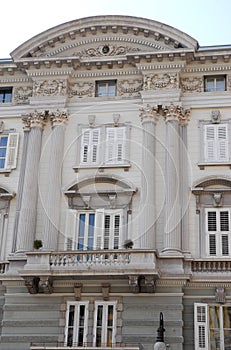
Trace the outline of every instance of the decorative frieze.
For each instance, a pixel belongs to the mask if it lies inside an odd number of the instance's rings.
[[[118,87],[117,92],[118,90],[118,95],[123,96],[131,96],[138,95],[139,93],[142,89],[143,84],[141,80],[137,80],[135,79],[133,80],[122,80],[118,82]]]
[[[67,89],[66,80],[45,80],[41,81],[34,81],[33,90],[33,96],[51,96],[66,95]]]
[[[178,78],[176,73],[169,74],[165,73],[166,74],[153,74],[145,75],[144,78],[143,89],[145,90],[154,89],[152,90],[167,89],[165,88],[169,89],[178,88]]]
[[[69,84],[68,91],[68,96],[69,98],[76,97],[82,98],[83,97],[93,97],[94,95],[94,83],[92,82],[76,82],[78,83]]]
[[[184,93],[191,92],[202,92],[203,90],[203,81],[202,77],[195,77],[191,78],[181,78],[180,83],[182,90]]]
[[[13,97],[14,102],[18,104],[24,104],[29,103],[29,98],[32,97],[33,91],[32,87],[30,86],[26,86],[28,87],[15,87],[13,91],[14,92]]]
[[[108,44],[110,45],[100,45],[97,47],[91,47],[78,52],[74,53],[74,56],[77,56],[81,58],[93,57],[110,56],[126,55],[128,53],[132,53],[141,51],[142,50],[136,47],[132,47],[124,45],[114,45]]]

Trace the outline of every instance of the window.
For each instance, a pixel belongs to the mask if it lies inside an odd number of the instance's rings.
[[[114,343],[115,345],[116,322],[116,302],[97,302],[99,301],[95,302],[95,312],[94,321],[93,346],[100,347],[111,347]]]
[[[111,97],[116,96],[116,80],[107,80],[105,81],[97,81],[96,84],[96,91],[95,93],[96,97]]]
[[[231,251],[230,248],[230,241],[231,243],[230,234],[231,234],[230,229],[230,209],[220,208],[216,208],[212,209],[206,209],[206,230],[207,240],[206,244],[207,248],[207,256],[214,257],[228,257]]]
[[[194,316],[195,338],[195,350],[226,350],[231,349],[231,306],[221,305],[209,305],[201,303],[200,305],[199,303],[194,305]]]
[[[5,88],[0,88],[0,103],[4,103],[11,102],[12,100],[12,87],[3,87]]]
[[[204,157],[206,162],[224,162],[228,161],[229,157],[228,138],[228,125],[226,124],[207,124],[209,125],[204,125]]]
[[[122,244],[122,210],[118,209],[106,209],[98,209],[94,211],[79,211],[68,209],[66,232],[66,250],[76,250],[111,249],[119,249]]]
[[[18,143],[19,135],[16,133],[11,133],[7,135],[0,135],[0,170],[3,169],[12,169],[16,167],[16,162]]]
[[[84,346],[87,342],[88,319],[88,302],[68,302],[67,305],[66,319],[65,340],[65,346]]]
[[[222,75],[217,75],[213,76],[206,76],[204,79],[204,88],[205,92],[218,92],[225,91],[226,89],[226,76]]]
[[[127,152],[128,148],[127,126],[115,127],[104,127],[104,126],[100,128],[86,128],[82,129],[81,141],[81,145],[80,164],[85,165],[92,165],[90,166],[107,164],[108,165],[112,164],[117,165],[126,163],[128,158]]]

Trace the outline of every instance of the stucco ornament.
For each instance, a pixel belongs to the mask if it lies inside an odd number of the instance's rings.
[[[33,91],[33,95],[36,96],[47,96],[51,95],[52,96],[61,95],[65,95],[66,93],[66,82],[63,80],[54,80],[48,81],[50,80],[46,80],[44,81],[36,81],[34,82]]]
[[[128,53],[132,53],[140,51],[140,49],[138,48],[126,46],[118,45],[99,45],[101,46],[88,48],[81,51],[75,52],[73,56],[77,56],[81,58],[86,57],[91,57],[110,56],[114,56],[125,55]]]
[[[33,93],[32,87],[19,87],[14,89],[14,101],[19,104],[29,103],[29,98],[32,97],[32,93]]]
[[[185,92],[202,92],[203,82],[201,78],[195,77],[193,78],[182,78],[180,82],[181,83],[181,87],[184,93]]]
[[[166,88],[177,88],[177,74],[173,73],[175,74],[163,74],[145,75],[144,78],[143,89],[145,90],[154,89],[154,90]]]

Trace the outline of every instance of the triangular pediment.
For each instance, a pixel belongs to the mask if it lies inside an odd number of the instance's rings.
[[[87,59],[119,57],[126,56],[131,54],[161,51],[173,51],[181,49],[190,49],[194,50],[198,45],[197,41],[186,34],[174,28],[159,22],[136,17],[124,16],[98,16],[94,17],[89,17],[65,23],[50,29],[32,38],[20,46],[11,53],[12,58],[16,61],[21,59],[58,58],[72,58],[77,57],[82,60]]]

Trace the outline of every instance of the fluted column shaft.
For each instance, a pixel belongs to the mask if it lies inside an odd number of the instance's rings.
[[[35,234],[36,220],[37,203],[38,181],[38,176],[40,157],[41,152],[42,132],[45,118],[45,114],[36,112],[29,115],[28,118],[28,123],[30,127],[28,142],[24,181],[22,194],[21,201],[21,206],[19,218],[18,223],[18,228],[16,250],[17,253],[33,250],[33,243]]]
[[[156,239],[155,234],[155,126],[157,119],[157,110],[149,105],[141,110],[141,120],[143,129],[142,146],[142,171],[141,194],[141,206],[142,216],[140,219],[140,230],[139,234],[140,240],[140,248],[148,248],[152,249],[155,248]]]
[[[64,129],[67,118],[66,112],[60,112],[58,111],[51,116],[51,120],[53,125],[49,144],[50,157],[49,164],[49,174],[47,184],[47,188],[45,200],[43,204],[44,213],[43,232],[43,249],[48,250],[57,250],[57,244],[58,240],[59,226],[60,208],[59,206],[61,194],[61,173],[63,156],[64,138]]]
[[[180,124],[185,120],[187,113],[182,107],[172,105],[166,108],[166,140],[165,147],[166,145],[165,168],[166,194],[165,203],[165,218],[164,241],[164,247],[163,251],[167,254],[181,254],[182,248],[182,197],[181,193],[182,175],[182,170],[180,166],[181,162],[180,159],[182,150],[179,148],[183,146],[181,139],[180,130]]]

